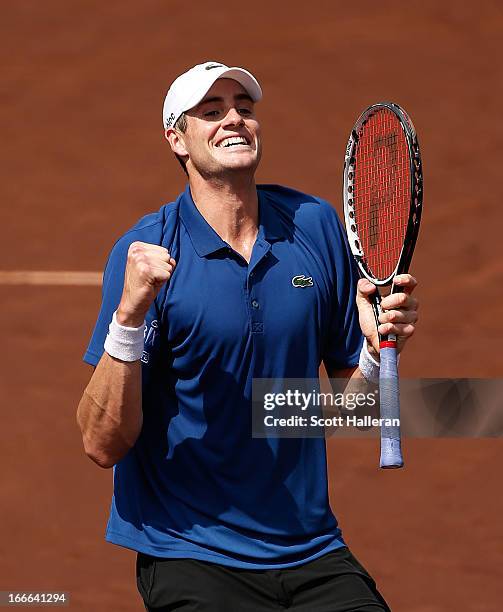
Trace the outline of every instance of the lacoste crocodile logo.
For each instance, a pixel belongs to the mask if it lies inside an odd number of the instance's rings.
[[[298,275],[293,277],[291,282],[292,282],[293,287],[297,288],[301,288],[310,287],[314,286],[312,277],[307,277],[304,275]]]

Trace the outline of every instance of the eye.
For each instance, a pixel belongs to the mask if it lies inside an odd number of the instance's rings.
[[[251,116],[252,114],[252,110],[248,108],[244,107],[240,108],[239,107],[238,112],[242,115],[247,116]]]
[[[216,110],[208,110],[203,113],[203,116],[209,118],[213,118],[218,117],[218,116],[220,113],[220,111]]]

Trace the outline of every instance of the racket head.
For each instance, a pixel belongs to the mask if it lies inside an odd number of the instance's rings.
[[[415,129],[410,117],[399,105],[391,102],[382,102],[370,106],[364,110],[353,127],[346,149],[343,178],[343,191],[345,222],[350,247],[361,274],[378,286],[389,285],[396,274],[408,272],[418,233],[422,208],[423,189],[422,166],[419,146]]]

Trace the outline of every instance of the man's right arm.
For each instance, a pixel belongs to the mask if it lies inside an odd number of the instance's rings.
[[[77,410],[77,421],[81,430],[85,452],[95,463],[104,468],[111,467],[126,455],[135,443],[141,431],[143,420],[141,401],[141,364],[139,360],[128,361],[113,357],[104,352],[82,397]],[[116,321],[120,326],[138,328],[144,324],[145,315],[162,287],[170,278],[176,264],[166,249],[160,246],[139,242],[133,242],[128,251],[122,296],[116,312]]]
[[[141,361],[125,362],[117,359],[104,352],[84,392],[78,407],[77,421],[82,433],[84,449],[88,457],[103,468],[110,468],[123,458],[137,440],[141,430],[143,418],[141,403]]]

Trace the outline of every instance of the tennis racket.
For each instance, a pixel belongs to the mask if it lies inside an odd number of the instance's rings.
[[[358,119],[351,133],[346,150],[344,168],[344,208],[346,229],[351,250],[361,275],[376,285],[377,290],[372,296],[372,303],[377,326],[381,308],[382,288],[391,285],[391,293],[401,291],[393,283],[395,275],[408,272],[419,229],[423,194],[422,167],[418,142],[413,124],[404,110],[394,103],[378,103],[367,108]],[[396,335],[380,336],[380,381],[381,450],[380,463],[381,468],[398,468],[403,466],[399,423],[400,413]]]

